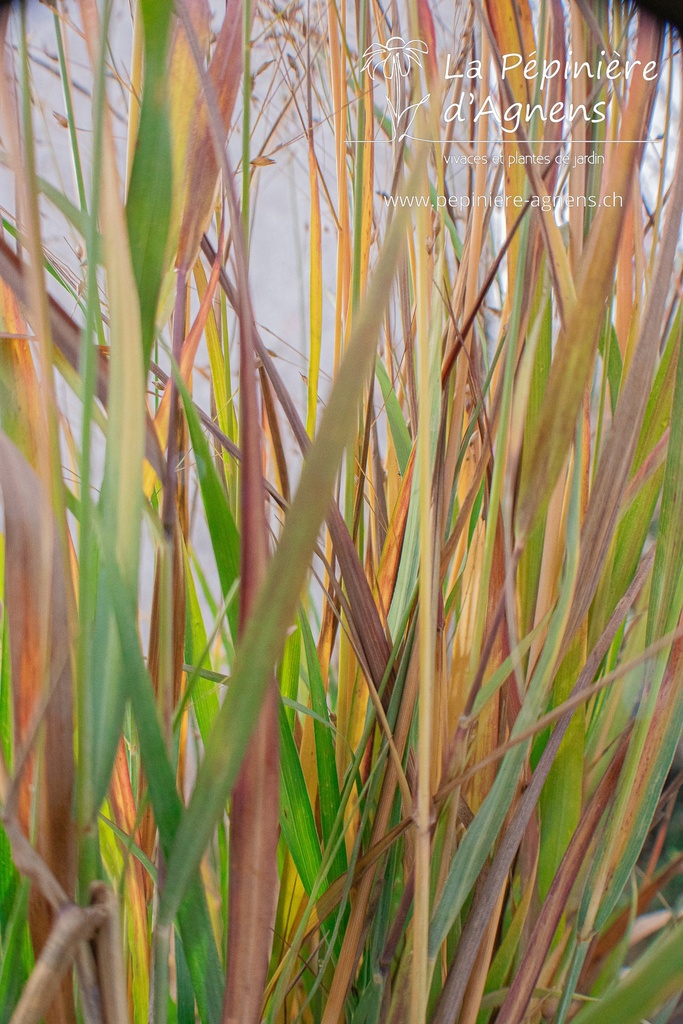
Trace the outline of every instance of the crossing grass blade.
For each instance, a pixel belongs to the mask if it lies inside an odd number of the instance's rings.
[[[340,369],[317,436],[307,458],[297,493],[288,513],[285,528],[266,575],[239,646],[228,693],[214,725],[190,804],[179,829],[168,864],[167,887],[160,906],[161,920],[170,922],[229,794],[264,697],[267,683],[293,617],[313,546],[332,497],[332,484],[348,438],[349,424],[374,353],[367,338],[376,337],[398,256],[403,218],[397,217],[384,253],[357,321],[344,364]]]

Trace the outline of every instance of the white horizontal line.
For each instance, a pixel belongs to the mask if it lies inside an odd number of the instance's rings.
[[[468,143],[464,140],[446,139],[427,139],[417,138],[406,136],[407,141],[414,141],[432,143],[438,142],[455,146],[468,144],[472,146],[484,144],[502,145],[508,143],[519,145],[518,139],[497,139],[475,140]],[[584,140],[572,140],[562,143],[563,146],[587,145],[596,146],[608,144],[652,144],[663,141],[662,139],[611,139],[598,141]],[[368,139],[364,140],[352,139],[345,140],[351,144],[366,144],[370,145],[381,144],[390,144],[395,140],[383,139]],[[544,143],[560,145],[556,140],[548,139],[531,139],[525,141],[529,144],[539,144]]]

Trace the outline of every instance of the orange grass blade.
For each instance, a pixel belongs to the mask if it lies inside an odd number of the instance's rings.
[[[184,206],[175,265],[188,271],[197,255],[202,236],[212,211],[219,170],[208,107],[205,98],[201,95],[194,113],[194,127],[186,175]],[[228,133],[242,75],[242,0],[228,0],[222,24],[208,72],[222,121],[226,139]]]
[[[308,378],[308,401],[306,425],[309,436],[314,437],[317,417],[317,410],[322,331],[323,298],[321,217],[317,162],[316,158],[312,131],[309,131],[309,142],[310,220],[310,280],[309,303],[310,329]]]
[[[39,398],[39,385],[28,339],[28,330],[16,297],[4,281],[0,280],[0,330],[16,337],[3,339],[0,343],[0,425],[30,463],[35,465],[44,419]]]
[[[34,470],[4,434],[0,434],[0,485],[4,501],[5,543],[5,597],[9,626],[15,725],[15,743],[18,756],[31,732],[33,721],[45,696],[51,695],[45,713],[45,739],[38,773],[34,756],[29,756],[19,790],[19,817],[24,832],[29,833],[33,787],[37,789],[37,850],[67,894],[73,896],[76,877],[76,832],[72,812],[74,779],[72,685],[70,639],[71,583],[63,568],[61,544],[48,499]],[[36,954],[40,952],[52,927],[52,915],[44,898],[33,889],[30,918]],[[73,1019],[72,985],[68,977],[60,989],[60,995],[47,1019],[49,1023]]]

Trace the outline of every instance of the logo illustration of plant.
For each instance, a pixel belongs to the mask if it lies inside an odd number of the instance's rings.
[[[419,108],[429,100],[429,93],[413,104],[406,103],[409,98],[408,80],[413,64],[422,67],[421,56],[429,51],[425,42],[419,39],[406,40],[400,36],[391,36],[385,44],[375,42],[365,50],[362,59],[361,71],[368,71],[373,81],[377,70],[381,70],[387,84],[387,115],[392,127],[391,141],[398,142],[407,137],[411,137],[409,132]]]

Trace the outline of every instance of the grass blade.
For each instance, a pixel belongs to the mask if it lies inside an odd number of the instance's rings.
[[[356,413],[358,399],[375,354],[369,339],[376,339],[398,257],[404,219],[399,216],[395,218],[389,243],[377,268],[368,295],[358,315],[354,332],[315,440],[307,457],[298,490],[287,516],[281,539],[272,560],[238,650],[230,688],[214,725],[192,799],[176,838],[168,866],[167,885],[160,909],[162,920],[171,919],[232,789],[251,732],[254,728],[269,680],[295,612],[308,561],[321,524],[329,508],[335,475],[348,439],[349,425]]]

